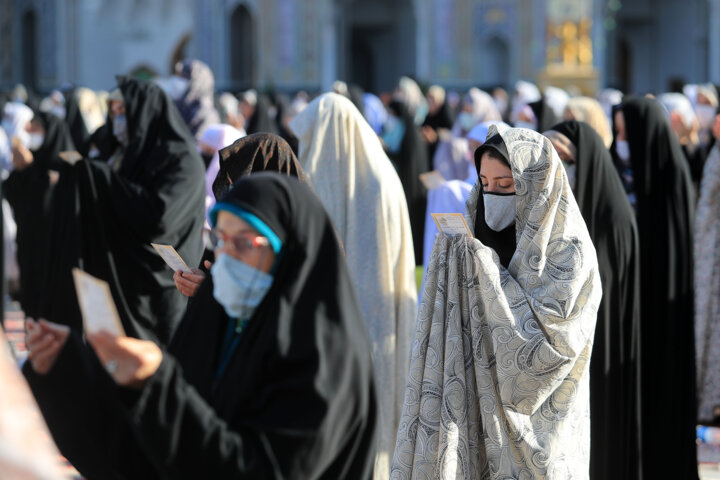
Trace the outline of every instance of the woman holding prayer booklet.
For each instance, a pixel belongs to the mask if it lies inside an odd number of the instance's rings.
[[[294,178],[276,173],[262,173],[238,180],[235,187],[211,210],[216,259],[211,271],[213,282],[204,281],[167,351],[149,341],[113,336],[106,332],[88,335],[89,345],[66,327],[44,322],[28,321],[29,361],[23,369],[34,392],[51,390],[56,396],[40,395],[40,404],[61,451],[88,479],[123,478],[274,478],[370,479],[375,456],[376,402],[369,343],[348,270],[329,217],[311,189]]]
[[[595,250],[560,160],[549,139],[533,131],[491,125],[487,140],[474,154],[479,177],[467,202],[466,219],[474,235],[437,236],[430,260],[414,340],[407,388],[390,478],[482,478],[587,479],[589,471],[589,366],[601,289]]]

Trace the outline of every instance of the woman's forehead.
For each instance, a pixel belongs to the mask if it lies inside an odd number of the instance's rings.
[[[512,176],[511,169],[503,162],[498,159],[491,156],[486,152],[481,156],[480,171],[480,175],[497,177],[502,176]]]
[[[252,228],[249,224],[236,215],[230,212],[221,209],[218,213],[216,225],[218,229],[227,234],[253,233],[257,234],[256,230]]]

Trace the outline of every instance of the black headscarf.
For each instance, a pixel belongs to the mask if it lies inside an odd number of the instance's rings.
[[[64,92],[66,114],[65,118],[65,122],[69,127],[71,136],[76,149],[82,156],[87,156],[90,146],[90,135],[79,107],[77,92],[74,88]]]
[[[54,186],[50,182],[50,170],[61,166],[63,162],[58,157],[58,152],[75,149],[68,128],[62,120],[52,114],[36,111],[32,121],[41,124],[45,130],[45,140],[37,151],[33,152],[33,162],[21,171],[14,170],[3,183],[3,193],[13,210],[17,228],[17,256],[20,273],[20,303],[26,315],[37,318],[40,313],[44,269],[46,264],[48,229],[50,202]]]
[[[295,155],[287,142],[277,135],[269,133],[256,133],[236,140],[233,144],[219,151],[220,169],[213,184],[213,193],[218,200],[226,194],[231,186],[228,177],[234,182],[241,177],[254,173],[264,171],[275,171],[296,177],[305,182],[307,181],[305,174]]]
[[[242,178],[223,200],[255,214],[282,240],[282,254],[277,263],[272,286],[240,334],[232,333],[235,344],[223,374],[217,378],[218,367],[224,357],[221,347],[235,323],[214,299],[212,277],[206,277],[159,368],[141,392],[118,387],[110,380],[92,354],[74,334],[49,375],[37,375],[27,365],[24,370],[62,453],[88,478],[287,478],[370,479],[374,463],[377,408],[369,343],[350,276],[327,213],[309,187],[288,176],[266,172]],[[49,396],[60,385],[68,394]]]
[[[552,108],[548,105],[544,95],[540,100],[530,103],[529,105],[536,117],[538,123],[537,130],[539,132],[543,132],[549,130],[554,125],[560,122],[562,119],[558,117]]]
[[[355,106],[358,110],[364,117],[364,103],[363,99],[364,91],[362,87],[356,84],[349,84],[347,92],[347,96]]]
[[[596,250],[601,281],[603,286],[603,296],[598,311],[590,370],[591,434],[591,479],[641,480],[640,461],[642,449],[639,424],[640,413],[640,313],[639,254],[638,231],[634,214],[610,155],[601,137],[586,122],[566,121],[551,128],[566,136],[576,148],[576,182],[574,194]]]
[[[404,127],[404,133],[399,151],[395,154],[388,154],[395,165],[404,190],[407,201],[412,233],[416,263],[422,265],[423,253],[424,229],[427,201],[427,191],[420,180],[418,175],[428,171],[428,158],[427,149],[422,139],[419,129],[416,125],[405,104],[397,100],[390,103],[390,108],[401,121]]]
[[[693,278],[692,229],[695,202],[689,169],[677,140],[661,107],[654,99],[626,97],[619,108],[624,114],[637,202],[636,207],[641,249],[641,350],[643,360],[641,370],[642,400],[643,475],[647,478],[697,478],[697,466],[695,436],[696,412],[695,389],[695,360],[693,314]],[[672,422],[657,422],[674,411]],[[673,458],[672,462],[657,462],[656,458]]]
[[[441,129],[451,129],[454,122],[451,116],[449,107],[446,100],[434,114],[428,114],[425,119],[423,126],[428,126],[436,130]]]
[[[474,228],[474,237],[478,239],[483,244],[493,249],[498,255],[503,266],[507,268],[515,252],[517,244],[515,222],[499,232],[492,230],[485,221],[484,196],[480,194],[480,199],[477,203],[477,210]],[[474,156],[477,171],[480,172],[481,161],[483,153],[489,149],[493,150],[503,157],[506,164],[510,169],[509,158],[506,145],[502,139],[501,135],[497,134],[491,137],[480,147],[475,151]]]
[[[374,462],[375,402],[369,343],[353,286],[330,219],[316,195],[306,185],[286,175],[264,172],[242,178],[222,200],[254,214],[276,233],[283,245],[280,259],[276,266],[273,285],[242,333],[236,351],[223,378],[213,387],[219,344],[227,324],[210,321],[202,301],[195,302],[187,316],[197,315],[194,322],[184,322],[170,348],[178,358],[188,381],[204,396],[215,398],[219,416],[233,416],[251,435],[265,438],[264,451],[272,451],[277,463],[269,471],[269,462],[253,462],[258,470],[248,470],[248,478],[367,478]],[[213,304],[211,284],[205,282],[197,295]]]
[[[268,133],[276,133],[277,131],[273,121],[270,117],[269,111],[271,106],[271,104],[267,96],[261,93],[257,93],[257,98],[254,112],[247,125],[246,132],[250,134],[263,132]]]
[[[283,94],[278,94],[275,98],[276,112],[277,110],[276,119],[276,123],[278,135],[284,139],[292,149],[293,152],[297,157],[299,142],[297,138],[284,123],[283,118],[288,110],[291,108],[291,103],[287,95]]]
[[[104,162],[82,161],[63,170],[55,192],[51,238],[55,253],[48,265],[46,296],[43,309],[47,319],[81,330],[79,311],[70,274],[71,267],[77,266],[109,283],[127,335],[168,342],[184,311],[186,300],[174,287],[171,272],[149,243],[171,244],[189,265],[196,265],[202,252],[202,239],[204,184],[204,168],[188,129],[170,99],[156,84],[119,77],[118,83],[125,102],[129,141],[117,172]]]
[[[44,141],[40,148],[35,152],[33,152],[33,164],[45,169],[51,168],[58,165],[61,161],[58,156],[60,152],[75,149],[71,134],[68,128],[61,119],[50,113],[35,111],[32,121],[41,124],[45,131],[45,136]]]

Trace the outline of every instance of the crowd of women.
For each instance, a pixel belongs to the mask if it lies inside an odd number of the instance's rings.
[[[695,425],[720,422],[720,171],[718,93],[712,85],[689,85],[681,92],[627,95],[607,89],[595,98],[520,81],[513,90],[452,92],[434,84],[423,91],[414,79],[402,77],[393,91],[376,95],[338,81],[326,94],[267,95],[250,89],[237,95],[215,92],[212,71],[199,60],[187,60],[176,65],[174,76],[146,82],[120,76],[108,93],[65,87],[40,100],[19,87],[0,98],[5,260],[11,291],[27,316],[28,359],[22,370],[60,452],[87,478],[348,478],[697,479]],[[107,282],[126,336],[85,331],[72,276],[75,267]],[[439,234],[432,213],[464,213],[467,235]],[[152,244],[171,244],[192,270],[172,272]]]

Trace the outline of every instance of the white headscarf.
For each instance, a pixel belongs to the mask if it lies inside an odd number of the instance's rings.
[[[570,98],[569,94],[564,90],[553,86],[549,86],[544,89],[545,98],[545,102],[553,111],[558,118],[562,118],[566,107]]]
[[[658,96],[657,99],[665,109],[668,120],[671,113],[676,112],[680,115],[686,128],[691,128],[697,119],[691,102],[683,93],[670,92],[668,93],[664,93]]]
[[[474,87],[469,89],[463,100],[463,107],[469,107],[470,111],[468,113],[473,117],[473,126],[486,121],[502,121],[502,117],[492,97],[487,93]],[[458,137],[466,135],[470,129],[464,130],[457,119],[452,128],[452,134]]]
[[[598,96],[598,100],[603,108],[606,116],[611,123],[612,121],[612,111],[613,107],[622,103],[623,94],[620,90],[608,88],[601,91]]]
[[[239,130],[230,125],[224,124],[215,124],[207,127],[202,133],[198,141],[212,148],[215,152],[206,171],[206,177],[205,181],[206,185],[206,217],[216,200],[212,188],[213,183],[220,169],[219,160],[219,150],[230,145],[240,138],[246,136],[245,130]]]
[[[507,147],[516,189],[516,213],[517,247],[507,270],[502,266],[496,253],[478,240],[465,235],[437,237],[430,262],[414,340],[405,401],[392,468],[393,478],[506,478],[548,479],[589,478],[589,365],[601,288],[595,250],[559,158],[548,139],[527,129],[509,129],[501,126],[497,128]],[[477,182],[468,200],[466,219],[473,226],[482,185]]]
[[[9,138],[16,136],[26,145],[29,135],[25,128],[28,123],[32,120],[34,114],[31,108],[20,102],[10,102],[5,104],[2,121],[2,126],[5,130]]]
[[[428,108],[427,101],[419,86],[415,81],[408,77],[402,76],[399,81],[397,88],[393,96],[397,100],[403,103],[407,106],[410,116],[412,116],[415,124],[420,125],[423,123],[428,112]]]
[[[512,124],[518,121],[517,115],[526,105],[541,100],[542,96],[540,91],[535,84],[522,80],[518,80],[515,85],[515,91],[511,100],[511,115],[510,120]]]
[[[417,295],[414,275],[415,261],[407,205],[402,185],[376,134],[350,100],[334,93],[328,93],[317,98],[302,112],[290,122],[290,127],[299,140],[299,161],[329,214],[345,249],[347,263],[360,303],[372,346],[379,400],[380,428],[375,478],[389,479],[389,464],[394,445],[407,374],[410,344],[417,308]]]
[[[580,96],[571,98],[568,102],[566,108],[571,114],[574,120],[584,122],[590,125],[598,134],[602,139],[607,149],[611,146],[613,139],[612,131],[609,120],[601,104],[595,98]]]
[[[78,107],[88,131],[88,133],[92,134],[105,123],[107,115],[107,102],[103,100],[99,92],[96,92],[85,87],[80,87],[76,89],[76,94],[78,102]]]
[[[482,90],[473,87],[468,91],[463,100],[463,107],[469,107],[470,112],[462,110],[452,128],[450,138],[439,143],[433,158],[433,169],[437,170],[447,180],[465,180],[468,174],[468,164],[470,152],[466,136],[473,127],[485,121],[502,121],[502,117],[491,96]],[[471,118],[470,128],[464,124],[467,118]]]

